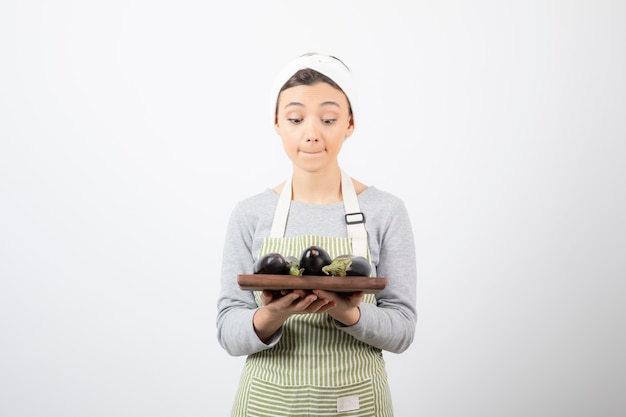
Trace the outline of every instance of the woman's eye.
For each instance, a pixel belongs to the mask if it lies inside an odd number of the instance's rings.
[[[325,124],[331,124],[337,120],[335,119],[322,119],[322,122]]]
[[[300,118],[288,118],[287,120],[294,124],[298,124],[302,122],[302,119]]]

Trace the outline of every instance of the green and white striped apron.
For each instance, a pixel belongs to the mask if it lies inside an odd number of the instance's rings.
[[[246,360],[232,413],[232,417],[299,417],[312,416],[393,417],[393,412],[384,361],[381,350],[359,341],[337,328],[332,318],[327,313],[293,315],[284,323],[282,338],[273,348],[250,355]],[[272,252],[277,252],[287,256],[299,257],[304,249],[313,245],[321,246],[333,257],[348,253],[360,254],[369,258],[365,229],[362,223],[355,222],[349,225],[349,238],[339,238],[307,235],[287,238],[283,237],[291,194],[291,183],[287,180],[277,208],[271,236],[265,239],[259,256]],[[359,213],[355,192],[349,177],[343,172],[342,187],[347,214]],[[375,303],[374,294],[365,294],[362,302]],[[256,303],[261,307],[260,292],[255,292]]]

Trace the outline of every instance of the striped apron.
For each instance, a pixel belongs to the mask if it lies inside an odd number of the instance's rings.
[[[311,416],[392,417],[393,413],[384,360],[380,350],[357,340],[339,329],[328,313],[292,315],[284,324],[282,337],[275,347],[247,356],[231,417],[302,417]],[[271,251],[298,258],[307,247],[315,245],[326,249],[332,258],[348,253],[369,255],[363,223],[349,222],[349,237],[343,238],[305,235],[287,238],[283,237],[289,203],[291,199],[291,183],[287,181],[283,194],[289,194],[288,198],[281,195],[275,218],[271,236],[265,239],[259,257]],[[349,177],[343,172],[342,187],[347,215],[358,213],[358,204],[355,209],[356,195]],[[376,303],[374,294],[365,294],[362,303]],[[261,307],[260,292],[255,291],[256,303]],[[353,251],[356,245],[358,252]]]

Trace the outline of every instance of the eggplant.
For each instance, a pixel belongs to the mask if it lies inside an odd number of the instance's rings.
[[[371,264],[365,257],[353,255],[341,255],[334,258],[330,264],[322,268],[323,272],[327,275],[336,276],[364,276],[369,277],[371,272]]]
[[[302,253],[299,260],[299,265],[302,270],[302,275],[326,275],[321,268],[328,265],[332,262],[332,259],[327,251],[319,246],[314,245],[305,249]]]
[[[254,265],[254,274],[288,274],[289,270],[288,264],[285,258],[279,253],[274,252],[263,255],[262,257],[258,258]]]

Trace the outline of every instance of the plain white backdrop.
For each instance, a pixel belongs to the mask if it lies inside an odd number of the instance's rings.
[[[287,61],[309,50],[335,54],[353,69],[361,90],[356,132],[344,146],[341,164],[355,178],[400,196],[410,211],[417,244],[419,321],[414,345],[405,354],[386,354],[396,412],[399,417],[626,416],[626,180],[626,3],[618,0],[442,1],[145,1],[4,1],[0,8],[0,413],[4,417],[82,416],[131,417],[228,416],[244,358],[229,357],[216,343],[215,318],[223,237],[230,210],[238,200],[283,181],[291,168],[272,127],[269,92],[274,74]]]

